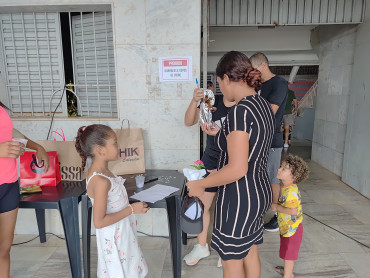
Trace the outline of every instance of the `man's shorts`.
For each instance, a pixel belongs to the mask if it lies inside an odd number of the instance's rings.
[[[0,213],[4,213],[15,209],[19,206],[20,197],[19,182],[17,181],[13,183],[5,183],[0,185]]]
[[[300,248],[303,236],[303,228],[302,224],[300,224],[297,229],[293,236],[289,237],[284,237],[280,235],[280,246],[279,255],[281,259],[286,260],[290,260],[294,261],[298,259],[299,250]]]
[[[293,114],[285,114],[287,115],[283,115],[283,125],[286,126],[293,126],[294,124],[294,119]]]
[[[279,184],[280,182],[280,180],[276,177],[277,173],[277,171],[280,167],[281,161],[282,148],[270,148],[269,153],[267,164],[267,169],[270,182],[270,184]]]

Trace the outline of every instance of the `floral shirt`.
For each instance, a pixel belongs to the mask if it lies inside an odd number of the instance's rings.
[[[301,197],[300,192],[296,184],[293,184],[281,187],[279,202],[280,205],[287,208],[297,208],[298,210],[297,215],[290,215],[282,212],[278,212],[278,221],[280,234],[284,237],[290,237],[294,235],[297,229],[303,218],[302,215]]]

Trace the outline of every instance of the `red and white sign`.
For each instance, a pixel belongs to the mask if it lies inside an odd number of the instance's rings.
[[[174,81],[172,82],[185,81],[192,81],[192,57],[188,56],[189,57],[159,57],[158,61],[159,63],[159,74],[160,82],[169,82]]]

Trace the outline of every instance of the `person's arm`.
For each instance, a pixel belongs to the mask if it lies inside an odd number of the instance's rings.
[[[273,204],[271,205],[271,209],[275,212],[280,212],[294,216],[296,216],[298,213],[298,207],[300,202],[298,198],[290,192],[289,191],[287,197],[286,195],[285,205],[286,206],[284,206],[280,204]]]
[[[287,96],[288,92],[288,87],[287,82],[283,80],[279,80],[279,81],[275,86],[272,93],[269,96],[268,101],[270,104],[274,114],[275,115],[281,105],[283,105],[283,103]]]
[[[294,216],[296,216],[298,213],[298,208],[288,208],[283,206],[279,204],[277,204],[277,212],[280,212]]]
[[[279,108],[279,106],[275,104],[271,104],[270,102],[270,105],[273,111],[274,114],[274,116]]]
[[[108,192],[109,192],[111,185],[110,181],[106,178],[99,176],[97,176],[89,182],[89,195],[94,199],[93,212],[93,220],[95,228],[102,228],[111,225],[132,214],[133,213],[145,213],[149,208],[147,204],[143,202],[138,202],[131,205],[133,209],[129,206],[117,212],[109,214],[106,213]]]
[[[238,180],[244,176],[245,176],[248,170],[249,144],[249,134],[243,131],[236,130],[231,132],[227,137],[228,155],[228,164],[218,171],[214,171],[206,178],[201,180],[188,182],[187,185],[189,188],[189,196],[199,196],[203,194],[205,188],[217,186],[226,185]]]
[[[197,123],[199,119],[199,114],[200,110],[198,107],[198,103],[203,97],[203,90],[198,88],[194,90],[193,97],[191,101],[185,114],[184,122],[186,126],[191,126]]]
[[[236,130],[232,132],[227,136],[227,140],[228,164],[214,174],[205,179],[201,180],[202,184],[206,188],[216,186],[225,185],[233,182],[245,176],[248,170],[249,144],[249,134],[243,131]]]

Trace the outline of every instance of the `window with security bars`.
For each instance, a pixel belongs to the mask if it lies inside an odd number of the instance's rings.
[[[8,104],[14,117],[25,117],[50,116],[51,112],[60,117],[72,116],[105,117],[117,117],[117,99],[116,92],[112,20],[111,11],[104,12],[75,12],[67,13],[45,12],[0,14],[0,44],[3,63],[0,69],[3,74],[2,78],[6,86]],[[71,107],[75,108],[73,113]]]
[[[212,73],[208,72],[207,75],[207,82],[211,82],[213,83],[215,87],[215,92],[213,92],[217,95],[222,95],[221,91],[219,87],[219,85],[217,81],[217,78],[216,73]],[[202,81],[201,83],[201,87],[203,88]]]

